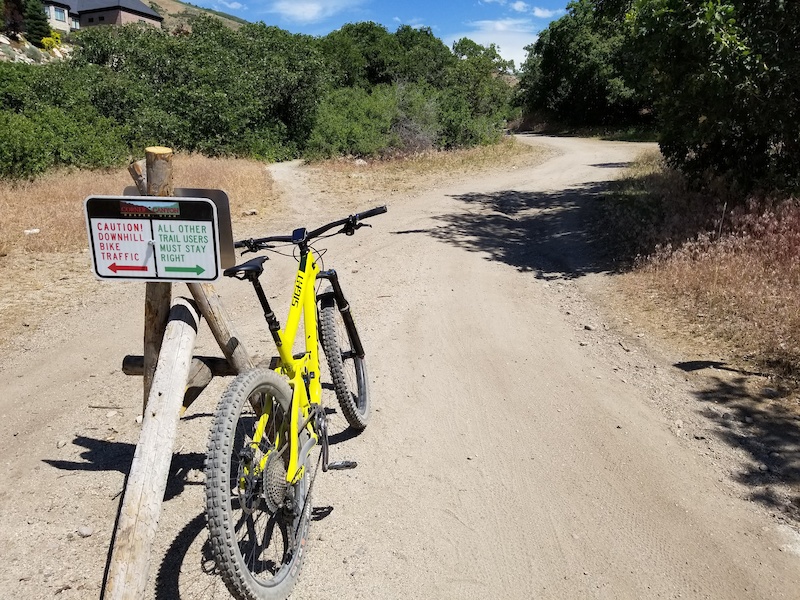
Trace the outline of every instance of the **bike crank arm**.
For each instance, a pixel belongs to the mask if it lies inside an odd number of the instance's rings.
[[[345,460],[339,461],[329,462],[329,444],[327,426],[327,417],[322,409],[318,408],[315,417],[315,425],[320,440],[321,450],[318,465],[321,464],[323,472],[331,470],[343,470],[352,469],[357,466],[357,462]]]

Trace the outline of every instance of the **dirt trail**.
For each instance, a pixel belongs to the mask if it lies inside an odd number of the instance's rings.
[[[354,305],[366,344],[376,413],[366,432],[354,438],[336,421],[333,457],[359,460],[357,470],[328,474],[317,480],[310,552],[293,598],[731,598],[800,598],[800,538],[759,504],[748,501],[729,476],[743,459],[723,444],[708,446],[674,432],[677,419],[692,423],[698,409],[689,383],[666,361],[607,325],[602,310],[589,300],[609,282],[584,230],[587,207],[611,178],[642,149],[638,145],[565,138],[539,138],[561,153],[535,168],[471,177],[413,196],[391,198],[390,212],[354,237],[327,240],[326,266],[336,266]],[[11,598],[97,598],[120,492],[136,440],[141,383],[118,372],[122,357],[140,347],[143,285],[92,283],[86,267],[86,301],[57,312],[36,332],[13,340],[0,367],[1,541],[6,568],[0,576],[0,596]],[[210,387],[182,423],[153,564],[151,597],[189,600],[227,597],[208,557],[202,512],[202,461],[211,415],[225,381]],[[218,287],[228,310],[243,307],[235,317],[248,347],[257,352],[269,340],[250,290],[238,282],[224,281]],[[307,224],[280,215],[262,233],[281,232],[335,218],[351,200],[305,195]],[[267,264],[267,283],[279,306],[287,306],[293,263],[278,256]],[[302,167],[281,170],[277,184],[301,192]],[[199,353],[217,353],[209,334],[202,334]]]

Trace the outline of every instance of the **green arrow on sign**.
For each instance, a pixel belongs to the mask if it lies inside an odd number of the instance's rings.
[[[167,272],[186,273],[194,273],[198,275],[202,274],[205,270],[199,264],[194,267],[166,267],[163,269]]]

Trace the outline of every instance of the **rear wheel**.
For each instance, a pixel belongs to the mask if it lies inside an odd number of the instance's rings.
[[[328,290],[322,296],[320,314],[321,339],[324,353],[329,366],[337,399],[344,416],[350,426],[358,430],[363,430],[369,421],[370,409],[368,384],[365,360],[355,355],[352,342],[349,336],[342,317],[332,293]]]
[[[211,545],[218,569],[231,594],[239,600],[285,600],[294,586],[302,563],[309,527],[311,504],[309,499],[311,471],[307,462],[304,475],[296,485],[287,485],[286,478],[289,449],[283,431],[288,431],[288,416],[292,395],[289,385],[280,375],[267,369],[257,368],[240,375],[229,385],[219,404],[209,442],[206,460],[206,509]],[[264,434],[259,444],[252,441],[261,414],[270,414]]]

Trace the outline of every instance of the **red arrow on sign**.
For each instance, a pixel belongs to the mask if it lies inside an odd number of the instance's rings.
[[[113,263],[107,268],[116,274],[119,271],[147,271],[149,267],[145,266],[123,265],[118,265],[115,263]]]

